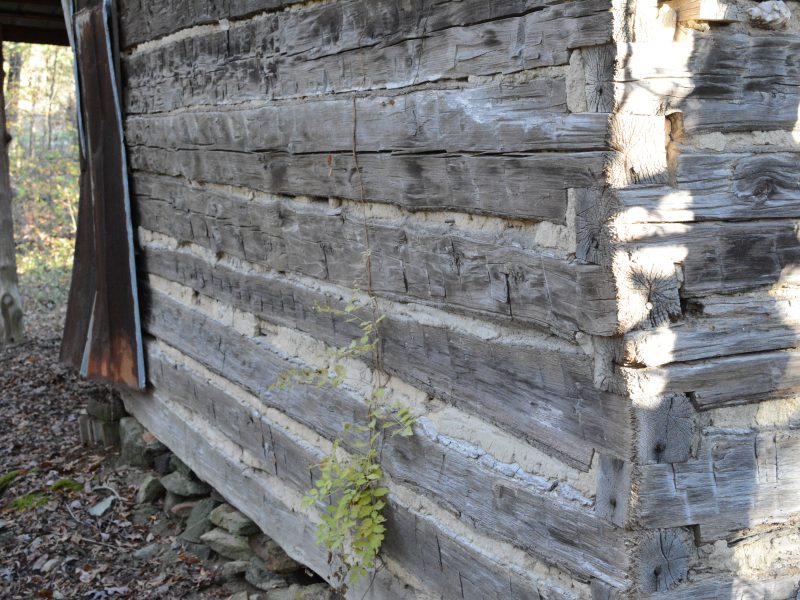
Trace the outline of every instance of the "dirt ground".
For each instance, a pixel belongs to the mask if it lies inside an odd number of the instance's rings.
[[[176,540],[178,525],[162,513],[144,512],[132,501],[143,472],[121,466],[115,453],[80,445],[77,420],[89,397],[113,393],[107,388],[82,381],[57,361],[64,307],[50,311],[39,308],[26,319],[29,340],[19,346],[0,350],[0,596],[3,600],[41,598],[225,598],[242,589],[242,582],[224,580],[215,565],[186,554]],[[158,556],[141,560],[134,559],[134,552],[157,543],[163,550]],[[88,511],[113,495],[114,501],[102,516],[94,516]]]

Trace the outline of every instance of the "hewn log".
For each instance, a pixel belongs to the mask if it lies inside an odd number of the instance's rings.
[[[0,346],[21,342],[24,336],[23,311],[16,264],[16,249],[14,237],[13,218],[11,205],[13,193],[10,180],[8,145],[11,139],[6,129],[4,85],[5,73],[2,64],[2,28],[0,28]]]
[[[795,59],[800,48],[800,37],[795,33],[771,32],[767,35],[733,34],[726,28],[717,28],[705,34],[690,31],[681,41],[669,45],[669,51],[654,52],[648,43],[620,45],[618,49],[617,95],[622,99],[621,108],[629,112],[665,114],[680,110],[684,116],[685,134],[765,131],[779,129],[791,130],[796,126],[799,91],[797,83],[798,71]]]
[[[533,444],[579,468],[588,469],[595,447],[619,457],[628,457],[627,405],[620,396],[594,390],[591,358],[548,344],[537,347],[481,338],[441,326],[418,323],[388,314],[381,329],[384,366],[388,371],[413,384],[447,399],[456,405],[498,424]],[[301,287],[286,287],[285,282],[263,279],[257,284],[258,295],[254,296],[233,282],[227,283],[221,278],[222,270],[210,276],[220,284],[216,291],[206,288],[197,290],[280,325],[296,328],[337,347],[343,346],[359,336],[358,329],[344,319],[314,311],[313,306],[340,305],[339,299],[314,293]],[[195,330],[201,336],[214,335],[207,343],[216,345],[226,338],[225,328],[189,314],[160,296],[163,307],[151,312],[151,330],[173,345],[189,353],[188,346],[198,344],[188,333]],[[162,317],[167,307],[176,323],[185,321],[183,332]],[[494,398],[493,410],[486,413],[486,397]],[[195,351],[203,359],[202,345]],[[220,293],[225,289],[232,290],[232,294]],[[257,352],[255,347],[241,352]],[[258,373],[258,366],[247,367]]]
[[[682,362],[767,351],[794,348],[800,346],[800,320],[794,306],[800,291],[787,287],[784,293],[774,291],[732,295],[711,295],[696,299],[688,304],[688,313],[684,321],[656,330],[634,331],[624,334],[624,361],[628,364],[659,366],[675,362]]]
[[[636,523],[648,528],[699,525],[699,538],[704,542],[713,542],[737,530],[769,522],[779,522],[789,519],[800,510],[800,472],[800,438],[796,431],[751,431],[712,429],[703,432],[697,457],[685,463],[647,465],[637,469],[637,500],[633,517]]]
[[[275,479],[268,477],[261,468],[254,467],[251,457],[242,456],[241,447],[227,439],[201,419],[191,418],[186,411],[176,411],[173,401],[160,395],[147,395],[128,391],[124,396],[126,409],[159,439],[169,443],[171,450],[199,476],[225,495],[226,499],[249,517],[295,559],[313,570],[335,585],[340,583],[336,570],[339,564],[328,562],[328,552],[316,543],[316,523],[305,514],[298,511],[300,495],[287,499],[285,490],[275,489]],[[401,582],[386,569],[378,569],[375,578],[366,578],[358,585],[349,587],[346,599],[377,600],[388,597],[414,597],[414,589]],[[470,568],[493,568],[495,564],[483,562],[479,558]],[[409,510],[399,506],[391,497],[389,505],[392,510]]]
[[[783,575],[761,579],[755,579],[751,580],[744,577],[726,573],[699,577],[694,575],[691,581],[668,591],[663,591],[643,596],[643,600],[718,600],[722,598],[733,600],[746,600],[754,598],[774,599],[783,598],[791,598],[796,596],[799,579],[797,575]]]
[[[599,181],[606,155],[601,152],[543,153],[515,156],[482,156],[459,154],[417,154],[365,153],[358,156],[361,177],[357,175],[352,152],[294,155],[283,152],[263,152],[248,154],[230,152],[175,150],[139,146],[131,148],[131,165],[136,170],[180,177],[200,182],[244,186],[269,193],[361,199],[361,181],[365,200],[395,204],[410,210],[451,210],[541,220],[558,220],[565,215],[567,188],[588,187]]]
[[[585,88],[585,95],[589,111],[600,113],[610,113],[613,109],[615,104],[613,79],[615,60],[615,45],[596,45],[580,49],[581,56],[584,64]]]
[[[644,184],[666,183],[669,179],[667,167],[665,117],[621,114],[612,115],[610,126],[610,135],[612,147],[616,151],[610,156],[606,169],[606,180],[610,186],[619,188],[634,184]]]
[[[684,462],[689,459],[696,427],[695,411],[689,399],[685,394],[665,394],[650,400],[648,404],[639,405],[635,410],[636,420],[639,462],[647,464],[658,463],[675,463]]]
[[[682,223],[714,220],[726,222],[736,220],[779,218],[794,218],[800,211],[800,196],[797,192],[800,188],[784,174],[783,169],[765,170],[760,177],[751,177],[749,183],[743,182],[739,191],[731,189],[730,182],[735,178],[709,167],[707,183],[716,182],[716,189],[702,189],[697,181],[692,183],[682,182],[679,188],[656,186],[633,186],[627,189],[615,190],[615,196],[619,204],[620,215],[626,222],[639,223]],[[723,182],[728,178],[728,186]],[[748,193],[748,189],[757,193]],[[691,187],[699,187],[694,191]]]
[[[784,351],[761,352],[729,356],[686,363],[677,363],[663,366],[640,369],[622,368],[621,372],[628,379],[633,393],[642,396],[670,392],[688,394],[700,409],[706,409],[758,402],[763,400],[784,398],[800,390],[800,351],[792,349]]]
[[[596,577],[618,586],[624,580],[627,559],[623,546],[624,533],[586,508],[561,499],[553,492],[553,483],[517,471],[514,466],[498,464],[484,451],[471,452],[465,443],[458,440],[440,439],[419,428],[414,438],[387,438],[381,449],[381,464],[393,482],[401,483],[434,500],[466,523],[487,534],[522,548],[526,551],[581,578]],[[237,442],[258,456],[266,446],[272,452],[265,459],[271,469],[276,457],[289,456],[303,458],[301,449],[286,446],[308,445],[291,440],[291,435],[254,412],[250,417],[246,409],[213,385],[201,381],[189,371],[157,351],[150,351],[156,388],[164,387],[169,393],[200,399],[195,407],[214,423],[228,414],[238,413],[233,422],[239,424]],[[268,405],[275,407],[329,438],[340,435],[345,422],[365,416],[364,402],[342,388],[324,393],[329,400],[324,406],[302,389],[259,393],[259,397]],[[289,461],[288,468],[275,464],[274,472],[304,492],[310,487],[319,456],[309,456],[306,449],[305,464]],[[261,372],[240,383],[250,390],[261,389],[276,373],[270,373],[265,360]],[[241,348],[232,337],[224,340],[221,350],[229,354],[229,369]],[[231,433],[237,434],[229,423],[220,423]],[[221,404],[226,411],[218,415],[213,411]],[[201,362],[215,363],[214,356]],[[211,367],[219,373],[221,364]],[[204,404],[214,406],[203,410]]]
[[[746,222],[736,223],[725,222],[651,225],[645,224],[627,227],[621,235],[629,251],[641,250],[671,257],[672,262],[681,264],[684,279],[681,292],[684,298],[693,298],[714,293],[733,293],[800,281],[800,275],[794,267],[800,263],[800,226],[796,219],[762,221],[754,219]]]
[[[638,583],[637,588],[640,593],[663,593],[674,588],[687,578],[691,554],[689,537],[685,531],[675,530],[658,530],[645,533],[636,550],[636,558],[638,565]]]
[[[380,94],[353,99],[337,95],[286,104],[269,102],[232,108],[197,109],[164,115],[130,117],[125,124],[128,144],[174,149],[227,150],[237,152],[285,151],[293,154],[312,153],[335,153],[352,151],[354,128],[358,152],[401,151],[432,152],[489,152],[493,153],[608,149],[608,115],[592,113],[567,114],[564,78],[542,79],[460,89],[423,90],[390,95]]]
[[[570,338],[579,329],[604,335],[616,330],[614,291],[606,271],[596,266],[577,263],[550,250],[520,247],[521,234],[511,231],[506,234],[461,230],[447,224],[423,224],[410,219],[371,219],[366,226],[371,246],[367,247],[363,219],[353,211],[333,210],[322,204],[302,205],[283,199],[263,201],[230,192],[191,188],[175,181],[136,176],[139,224],[184,243],[188,242],[258,264],[277,272],[290,271],[348,287],[364,285],[364,254],[369,250],[372,262],[372,288],[377,295],[401,301],[410,297],[432,306],[543,326]]]
[[[632,488],[632,464],[628,461],[600,454],[597,482],[597,491],[595,501],[595,513],[600,517],[604,518],[621,527],[627,523],[630,505]]]
[[[340,14],[327,21],[305,11],[285,12],[233,26],[228,30],[212,32],[203,31],[150,51],[133,54],[124,64],[127,75],[127,107],[129,113],[164,111],[196,104],[216,104],[268,98],[288,98],[357,90],[401,87],[445,79],[514,72],[541,66],[566,65],[571,48],[609,42],[611,15],[608,0],[584,0],[552,6],[520,16],[459,27],[426,29],[427,18],[418,11],[397,11],[397,4],[384,0],[375,8],[372,0],[358,0],[315,9],[335,13],[349,8],[361,17],[343,20]],[[359,28],[365,12],[388,12],[388,20],[379,22],[366,34]],[[307,25],[314,21],[324,32]],[[192,68],[202,63],[203,69]]]
[[[595,187],[572,190],[575,202],[576,222],[576,256],[580,259],[589,263],[606,266],[610,266],[613,261],[613,256],[617,242],[613,228],[613,220],[616,216],[619,209],[615,194],[611,190]]]
[[[465,0],[437,3],[433,11],[428,3],[418,0],[399,4],[386,0],[372,0],[367,11],[363,2],[346,1],[314,6],[298,15],[288,15],[296,39],[286,36],[289,43],[316,47],[320,38],[329,42],[344,37],[369,34],[366,44],[371,45],[389,36],[396,36],[398,31],[413,35],[454,26],[461,26],[513,16],[519,16],[551,4],[559,4],[563,0],[499,0],[488,4],[480,0]],[[172,0],[155,4],[138,0],[124,0],[120,9],[125,48],[181,30],[225,19],[241,19],[258,12],[277,11],[300,0]],[[357,26],[343,27],[343,23]]]

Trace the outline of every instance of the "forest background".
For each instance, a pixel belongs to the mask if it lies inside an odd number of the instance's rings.
[[[26,313],[55,310],[59,313],[66,303],[73,256],[77,217],[80,171],[72,52],[65,47],[12,43],[5,42],[3,46],[4,67],[6,74],[6,94],[7,128],[12,140],[9,147],[11,179],[14,196],[12,201],[20,283]]]

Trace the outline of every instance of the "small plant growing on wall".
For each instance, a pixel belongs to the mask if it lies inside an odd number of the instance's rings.
[[[381,446],[387,436],[412,437],[415,418],[406,407],[388,406],[384,402],[386,390],[379,358],[379,326],[382,316],[365,319],[358,316],[359,305],[352,301],[343,309],[317,307],[318,311],[334,315],[358,326],[361,336],[346,346],[332,351],[332,366],[318,369],[294,369],[284,372],[273,387],[284,388],[299,384],[303,385],[339,387],[344,381],[346,372],[344,361],[374,356],[379,375],[365,399],[364,421],[345,424],[340,436],[333,441],[332,450],[319,464],[320,476],[304,498],[305,505],[325,504],[325,511],[317,531],[317,542],[329,550],[331,559],[339,558],[349,574],[349,583],[354,584],[375,569],[377,557],[386,534],[384,511],[388,489],[383,485],[384,473],[380,463]]]

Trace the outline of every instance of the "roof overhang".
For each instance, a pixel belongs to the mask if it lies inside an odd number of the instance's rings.
[[[0,25],[3,41],[65,45],[69,45],[68,37],[62,10],[61,0],[22,0],[18,1],[0,0]]]

